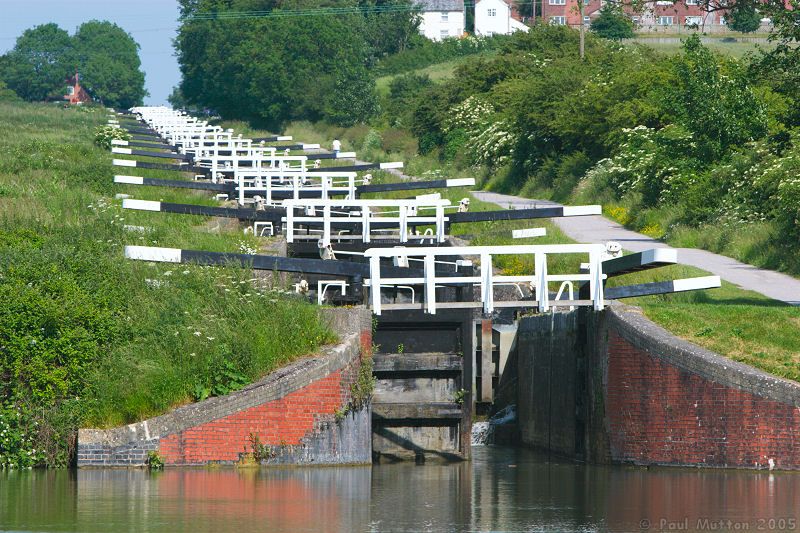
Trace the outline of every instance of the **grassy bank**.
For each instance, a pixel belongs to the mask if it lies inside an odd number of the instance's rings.
[[[784,272],[791,275],[800,276],[800,255],[798,255],[796,243],[783,231],[775,221],[765,220],[748,222],[731,220],[720,220],[715,223],[692,226],[680,222],[682,211],[674,206],[645,209],[637,209],[623,200],[609,199],[608,203],[604,204],[604,215],[628,228],[680,248],[698,248],[720,254],[757,267]],[[588,201],[587,195],[578,195],[574,197],[575,201]]]
[[[110,153],[92,145],[94,128],[106,120],[103,110],[73,109],[31,104],[0,104],[0,300],[0,376],[0,466],[63,465],[70,459],[77,427],[97,426],[106,427],[137,420],[209,395],[222,394],[261,377],[267,372],[332,340],[330,332],[321,325],[316,307],[295,298],[282,287],[254,281],[251,272],[234,268],[211,268],[126,261],[121,255],[124,244],[139,244],[227,251],[252,250],[258,245],[235,225],[202,217],[123,211],[113,193],[126,192],[137,198],[201,204],[209,200],[196,194],[154,188],[114,187]],[[159,171],[136,170],[138,175],[159,176]]]
[[[446,61],[410,71],[406,74],[410,73],[420,76],[428,76],[432,82],[437,83],[453,77],[457,67],[477,57],[489,57],[497,52],[493,50]],[[386,97],[389,93],[389,86],[392,80],[401,74],[383,76],[376,79],[376,89],[381,97]]]

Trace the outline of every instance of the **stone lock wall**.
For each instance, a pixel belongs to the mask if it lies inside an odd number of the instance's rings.
[[[518,411],[521,439],[527,445],[594,462],[750,468],[800,469],[800,386],[713,353],[674,336],[645,318],[638,308],[616,305],[599,314],[581,311],[528,317],[520,323],[518,345]]]
[[[201,465],[211,463],[235,464],[243,453],[251,452],[250,434],[258,435],[261,443],[269,447],[268,463],[299,464],[309,463],[322,464],[367,463],[371,461],[371,417],[369,405],[341,416],[342,409],[351,401],[351,385],[357,378],[363,356],[371,356],[371,314],[366,309],[332,309],[324,311],[332,329],[340,336],[339,344],[323,348],[319,354],[297,361],[236,392],[182,407],[164,415],[134,424],[109,430],[81,429],[78,438],[78,466],[143,466],[150,451],[158,451],[167,465]]]

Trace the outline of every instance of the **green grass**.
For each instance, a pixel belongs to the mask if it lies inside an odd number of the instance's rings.
[[[737,58],[742,58],[747,54],[761,49],[768,50],[775,46],[767,41],[765,35],[749,35],[745,36],[737,35],[725,37],[734,37],[735,41],[726,41],[724,37],[704,36],[703,41],[708,48],[715,52]],[[667,35],[642,35],[625,42],[629,43],[633,42],[647,46],[670,55],[679,54],[682,50],[682,39],[688,38],[689,34],[682,35],[677,34]]]
[[[796,277],[800,276],[800,259],[794,246],[787,244],[785,235],[774,221],[765,221],[742,224],[709,224],[698,227],[689,227],[681,224],[671,227],[665,239],[671,246],[699,248],[721,254],[758,267],[787,273]]]
[[[111,165],[112,154],[92,144],[94,128],[105,122],[105,112],[29,104],[0,104],[0,271],[0,376],[0,420],[4,415],[3,407],[19,408],[24,416],[13,424],[33,439],[20,449],[0,449],[5,458],[37,448],[36,462],[53,465],[67,463],[76,427],[109,427],[155,415],[209,393],[223,393],[256,379],[334,339],[320,320],[318,308],[295,297],[287,288],[247,269],[135,262],[123,259],[122,250],[126,243],[231,252],[260,246],[252,237],[245,237],[239,224],[202,217],[122,210],[115,193],[129,193],[135,198],[199,204],[213,204],[211,199],[192,191],[113,185],[111,176],[121,171]],[[124,173],[175,179],[175,173],[130,168]],[[147,232],[125,230],[124,225],[146,226]]]
[[[786,305],[754,292],[744,290],[724,281],[723,286],[717,289],[631,299],[624,302],[640,306],[648,318],[680,337],[737,361],[747,364],[778,376],[800,382],[800,308]],[[709,275],[702,270],[685,266],[674,266],[655,270],[628,275],[612,281],[609,286]]]
[[[487,57],[496,54],[496,51],[488,51],[480,54],[476,54],[462,57],[414,70],[404,74],[428,75],[434,83],[438,83],[453,77],[456,68],[462,64],[479,56]],[[388,96],[390,83],[397,75],[388,75],[376,79],[376,88],[380,96]]]

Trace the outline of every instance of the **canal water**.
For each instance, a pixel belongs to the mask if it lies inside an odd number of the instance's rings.
[[[395,464],[370,467],[331,467],[243,470],[231,469],[172,469],[154,473],[138,470],[28,471],[0,473],[0,530],[108,532],[134,531],[179,532],[299,532],[600,531],[744,530],[759,531],[797,530],[800,511],[800,474],[746,471],[587,466],[554,459],[528,450],[491,446],[473,447],[474,461],[456,464]]]

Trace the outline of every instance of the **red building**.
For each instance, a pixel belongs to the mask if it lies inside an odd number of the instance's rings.
[[[688,28],[692,29],[697,28],[707,31],[713,31],[725,28],[725,10],[709,11],[701,4],[702,0],[654,1],[645,1],[641,10],[635,11],[627,7],[631,2],[621,1],[640,31],[677,31]],[[606,1],[602,0],[541,0],[541,7],[542,19],[552,24],[564,24],[572,26],[579,26],[581,21],[577,1],[584,1],[584,23],[588,25],[595,18]]]
[[[64,99],[69,101],[70,104],[76,105],[92,101],[91,97],[85,89],[80,84],[79,75],[77,68],[74,76],[67,78],[66,82],[68,86],[67,89],[67,93],[64,97]]]

